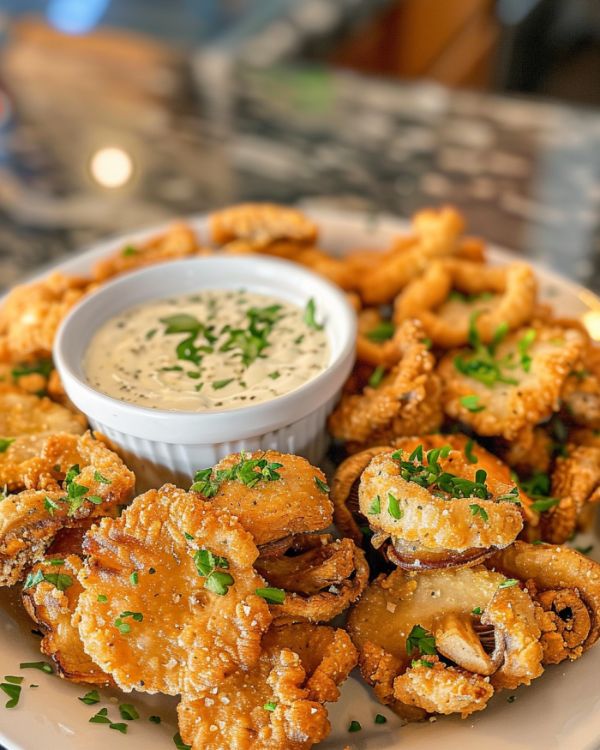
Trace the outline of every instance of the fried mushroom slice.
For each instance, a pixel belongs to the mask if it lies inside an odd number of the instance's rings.
[[[11,362],[24,362],[36,359],[50,359],[55,333],[61,321],[74,305],[87,293],[92,289],[89,280],[70,276],[55,272],[38,282],[13,288],[0,309],[0,348]]]
[[[74,682],[107,685],[113,684],[111,678],[96,665],[84,651],[77,628],[72,625],[72,618],[79,596],[83,589],[77,578],[82,566],[81,559],[75,555],[69,555],[63,558],[56,556],[49,556],[32,568],[22,592],[22,600],[26,610],[43,634],[40,644],[41,652],[52,659],[60,676]]]
[[[259,548],[297,533],[319,531],[330,525],[332,521],[332,505],[328,495],[326,477],[320,469],[313,466],[303,457],[269,450],[251,453],[231,454],[223,459],[211,470],[207,469],[197,473],[192,489],[207,498],[215,508],[224,510],[236,516],[247,531],[251,533]]]
[[[351,539],[334,540],[330,535],[298,535],[290,552],[294,554],[259,559],[255,567],[271,586],[285,591],[285,601],[272,605],[272,613],[276,622],[291,622],[302,620],[313,622],[327,622],[340,614],[361,595],[368,582],[369,569],[363,553]]]
[[[473,315],[477,317],[477,328],[482,342],[490,343],[501,325],[505,330],[514,330],[529,322],[533,314],[536,298],[536,282],[534,272],[528,264],[516,262],[503,267],[484,266],[480,263],[452,260],[433,263],[427,269],[424,274],[411,282],[396,299],[394,309],[394,319],[397,325],[407,319],[419,319],[423,325],[426,334],[436,346],[447,348],[468,344]]]
[[[32,463],[39,462],[38,466],[31,466],[25,482],[34,487],[15,494],[8,494],[0,503],[0,585],[12,585],[22,578],[27,568],[40,560],[60,529],[79,526],[87,519],[112,514],[117,506],[128,501],[133,490],[135,478],[117,455],[88,433],[82,437],[60,434],[48,438],[42,450],[42,458],[32,459]]]
[[[416,718],[421,718],[424,712],[448,713],[457,711],[463,715],[482,709],[495,688],[527,684],[542,673],[540,631],[535,619],[534,606],[528,594],[503,576],[479,567],[417,573],[398,570],[374,580],[351,611],[348,620],[348,631],[359,652],[359,662],[363,676],[373,686],[379,699],[405,718],[415,718],[415,712],[407,711],[406,705],[417,709]],[[456,703],[456,697],[461,695],[465,698]]]
[[[295,623],[281,626],[272,626],[263,639],[263,648],[268,649],[275,647],[288,648],[299,656],[307,677],[305,686],[309,691],[310,699],[321,702],[336,702],[340,694],[339,685],[343,683],[351,671],[357,664],[358,654],[348,634],[343,629],[308,623]]]
[[[241,242],[258,251],[280,241],[290,241],[298,245],[312,244],[316,241],[318,232],[317,226],[301,212],[296,209],[271,203],[245,203],[232,206],[212,214],[210,218],[210,228],[212,240],[219,245]]]
[[[362,274],[359,280],[359,290],[364,302],[370,306],[390,302],[413,279],[421,274],[433,260],[459,254],[461,245],[460,241],[464,228],[464,220],[456,210],[450,207],[445,207],[438,211],[428,209],[418,212],[412,219],[413,236],[398,244],[394,250],[381,256],[379,263],[374,264]]]
[[[443,384],[442,402],[447,416],[466,424],[481,436],[499,436],[509,440],[515,439],[521,431],[531,428],[558,410],[561,390],[568,374],[579,358],[584,340],[579,330],[548,326],[531,328],[511,333],[494,348],[493,357],[471,348],[449,352],[440,361],[438,372]]]
[[[120,249],[115,253],[99,261],[93,268],[93,279],[98,282],[103,282],[117,275],[158,263],[171,261],[191,256],[210,253],[209,249],[200,247],[194,231],[187,225],[183,223],[178,223],[169,228],[165,233],[151,238],[142,242],[131,243]]]
[[[217,510],[194,493],[188,493],[171,485],[165,485],[159,490],[152,490],[136,498],[118,519],[104,519],[87,534],[83,550],[89,555],[79,576],[83,588],[74,617],[86,652],[125,691],[160,692],[168,694],[193,693],[218,686],[222,680],[238,670],[247,671],[255,665],[260,654],[260,641],[271,620],[267,603],[254,592],[265,583],[252,567],[259,553],[251,536],[230,514]]]
[[[311,698],[310,691],[305,685],[307,675],[299,656],[288,648],[272,647],[263,651],[257,664],[249,671],[237,671],[221,682],[216,692],[206,691],[193,695],[184,694],[178,708],[178,718],[181,737],[194,750],[222,750],[227,747],[236,750],[304,750],[323,740],[329,734],[330,726],[325,707],[318,701]]]
[[[579,519],[587,506],[600,500],[598,489],[600,485],[600,448],[571,443],[567,443],[565,455],[557,457],[551,477],[551,497],[558,499],[558,503],[541,514],[540,523],[542,538],[546,541],[556,544],[561,544],[567,541],[576,530]]]
[[[541,641],[544,651],[544,664],[558,663],[568,658],[574,660],[596,643],[600,634],[600,564],[568,547],[544,544],[529,544],[519,541],[509,548],[497,553],[487,561],[486,565],[507,575],[526,582],[527,588],[537,605],[536,616],[542,632]]]
[[[328,426],[332,436],[339,440],[346,441],[348,450],[353,452],[372,445],[384,445],[395,437],[430,432],[439,428],[442,418],[442,406],[440,400],[440,383],[434,372],[435,360],[423,341],[423,327],[416,321],[405,321],[399,329],[398,340],[402,342],[401,357],[398,362],[377,387],[367,386],[361,394],[345,394],[329,419]]]
[[[359,507],[374,532],[371,542],[376,548],[390,540],[386,553],[391,562],[402,567],[420,569],[474,564],[497,548],[502,548],[514,541],[524,524],[518,504],[520,491],[515,486],[467,461],[463,453],[446,447],[425,452],[419,444],[412,452],[391,449],[375,456],[361,475],[359,490]]]

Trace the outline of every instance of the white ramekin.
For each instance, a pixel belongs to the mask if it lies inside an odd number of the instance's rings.
[[[86,298],[73,309],[60,326],[54,345],[55,363],[69,398],[87,417],[92,427],[110,439],[129,462],[138,477],[138,488],[143,489],[164,481],[187,482],[197,470],[212,465],[228,453],[269,449],[300,454],[317,463],[327,447],[325,423],[353,366],[355,354],[356,321],[354,312],[343,294],[323,278],[295,264],[274,258],[229,256],[210,256],[161,264],[117,278]],[[237,289],[241,288],[277,297],[303,307],[313,297],[319,316],[324,321],[331,351],[329,366],[323,372],[294,391],[267,402],[226,411],[197,413],[151,409],[120,401],[95,390],[86,381],[82,362],[91,337],[105,321],[128,308],[147,301],[207,289]]]

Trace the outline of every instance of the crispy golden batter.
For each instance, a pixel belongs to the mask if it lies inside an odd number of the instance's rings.
[[[301,212],[295,209],[270,203],[247,203],[232,206],[212,214],[210,220],[212,240],[219,245],[240,241],[257,250],[279,241],[290,241],[302,245],[316,242],[318,232],[317,226]]]
[[[434,431],[440,426],[442,415],[439,381],[433,370],[435,363],[433,356],[423,342],[423,333],[421,325],[415,321],[407,321],[397,330],[402,349],[402,357],[377,388],[367,386],[362,394],[344,395],[329,420],[329,430],[335,438],[349,442],[347,448],[352,452],[371,445],[384,445],[396,437]]]
[[[309,248],[307,249],[302,249],[294,255],[293,260],[298,263],[325,277],[345,291],[351,291],[357,288],[357,280],[355,275],[343,259],[339,259],[332,256],[317,248]]]
[[[472,350],[468,349],[450,352],[442,358],[437,371],[443,382],[443,393],[442,400],[447,416],[467,424],[482,436],[500,436],[512,441],[521,431],[532,427],[549,416],[558,409],[560,393],[565,379],[580,355],[583,344],[583,337],[578,330],[553,327],[530,328],[536,332],[533,342],[526,346],[526,352],[521,351],[528,332],[522,330],[512,333],[498,345],[495,356],[497,361],[504,361],[510,363],[510,369],[504,369],[505,376],[517,381],[516,384],[497,381],[491,385],[487,385],[459,371],[455,364],[456,356],[467,359],[472,355]],[[521,363],[526,361],[525,370]]]
[[[546,473],[551,465],[554,443],[548,431],[543,427],[533,427],[535,428],[522,430],[516,437],[509,441],[498,440],[495,448],[506,463],[517,472],[519,476],[526,477],[538,473]]]
[[[527,684],[541,673],[542,648],[539,642],[540,631],[535,619],[534,605],[527,593],[500,576],[480,567],[417,573],[396,570],[387,577],[381,576],[372,583],[351,611],[348,621],[349,634],[358,650],[362,675],[374,688],[378,698],[406,718],[416,718],[405,709],[407,704],[427,712],[458,712],[464,715],[481,708],[496,688]],[[428,642],[407,640],[416,629],[429,636]],[[445,668],[436,657],[436,652],[443,655],[450,665]],[[426,674],[423,669],[438,671],[445,669],[444,674]],[[458,694],[465,697],[459,703],[453,702]],[[489,691],[482,688],[484,682],[490,686]]]
[[[412,221],[414,236],[399,244],[398,248],[380,258],[380,262],[365,271],[359,279],[359,289],[364,302],[371,305],[389,302],[414,278],[424,271],[434,259],[457,255],[460,250],[460,239],[464,229],[464,222],[459,213],[452,208],[447,207],[437,211],[425,209],[415,214]]]
[[[410,452],[404,448],[400,452],[390,449],[375,456],[361,475],[359,490],[359,506],[374,532],[372,543],[376,548],[391,538],[392,549],[387,552],[391,561],[408,568],[436,567],[472,563],[490,552],[492,548],[501,548],[513,542],[523,527],[523,519],[517,503],[518,491],[513,495],[515,485],[490,473],[485,478],[488,497],[483,498],[472,489],[460,490],[465,496],[455,495],[434,483],[427,487],[403,477],[402,461],[417,467],[431,466],[433,453],[424,453],[421,460],[409,461]],[[438,456],[438,464],[441,471],[461,480],[477,481],[476,473],[482,469],[478,465],[469,463],[461,452],[452,449],[446,457]]]
[[[299,456],[269,450],[252,453],[232,454],[224,458],[212,470],[211,479],[219,483],[217,492],[209,498],[214,507],[227,511],[237,517],[246,530],[250,532],[259,547],[295,533],[318,531],[326,528],[332,521],[332,505],[326,490],[326,477],[320,469],[311,465],[307,460]],[[239,478],[219,480],[219,472],[229,472],[242,463],[261,459],[280,466],[275,470],[278,476],[270,480],[265,478],[250,486]],[[259,472],[261,467],[256,467],[255,471]]]
[[[556,460],[555,467],[552,473],[551,496],[559,499],[559,503],[541,514],[540,523],[542,538],[551,543],[560,544],[566,542],[576,530],[578,520],[587,504],[598,500],[598,488],[600,484],[600,448],[566,443],[566,456],[559,456]]]
[[[89,557],[79,577],[84,590],[80,597],[75,616],[86,653],[125,691],[160,692],[173,695],[183,692],[192,693],[217,686],[237,669],[248,670],[255,665],[260,654],[260,640],[271,620],[267,603],[254,592],[266,584],[252,566],[259,553],[250,534],[232,517],[200,499],[196,493],[188,493],[171,485],[165,485],[159,490],[152,490],[138,497],[118,519],[104,519],[87,534],[85,545]],[[107,601],[98,601],[98,595],[107,597]]]
[[[367,584],[369,571],[363,553],[351,539],[334,540],[330,535],[301,535],[296,538],[290,552],[296,553],[290,556],[259,558],[256,567],[260,574],[274,587],[283,589],[286,593],[285,602],[272,606],[272,614],[277,622],[292,622],[300,620],[308,620],[312,622],[327,622],[345,610],[360,596]]]
[[[564,410],[569,419],[580,426],[595,430],[600,429],[600,346],[588,342],[588,347],[581,361],[571,372],[565,382],[561,396]]]
[[[143,242],[127,245],[111,255],[99,261],[93,268],[93,279],[98,282],[103,282],[119,274],[136,270],[153,264],[176,260],[194,255],[209,254],[210,250],[200,247],[194,231],[187,224],[180,223],[172,226],[164,233]]]
[[[41,457],[32,459],[24,482],[28,489],[16,494],[9,494],[0,504],[0,585],[12,585],[22,577],[27,567],[40,560],[56,535],[61,529],[79,525],[89,517],[97,518],[111,513],[117,505],[127,502],[133,490],[135,478],[118,456],[87,432],[83,437],[64,434],[49,436],[42,448]]]
[[[41,652],[52,658],[61,677],[75,682],[111,685],[113,681],[85,654],[77,628],[72,623],[72,618],[79,596],[83,589],[77,578],[82,565],[80,558],[75,555],[69,555],[63,558],[55,555],[46,558],[34,566],[30,572],[33,581],[42,574],[46,578],[23,589],[22,598],[26,610],[44,634],[40,644]]]
[[[600,564],[570,548],[545,544],[534,545],[519,541],[510,547],[496,554],[486,562],[488,566],[526,582],[527,587],[537,604],[536,614],[542,633],[541,639],[544,650],[544,663],[558,663],[566,658],[575,659],[597,642],[600,632]]]
[[[490,343],[500,326],[513,330],[529,322],[533,314],[536,298],[536,280],[533,270],[527,264],[516,262],[503,267],[483,266],[479,263],[455,260],[432,263],[422,276],[412,281],[395,300],[394,319],[397,325],[407,319],[419,319],[422,323],[427,336],[439,347],[450,348],[467,344],[472,318],[476,315],[479,334],[484,343]]]
[[[322,702],[336,702],[340,694],[338,686],[345,680],[357,663],[357,652],[348,634],[343,629],[303,622],[279,626],[272,626],[263,639],[263,648],[268,649],[273,647],[288,648],[299,656],[308,679],[304,687],[308,688],[311,700]]]
[[[50,358],[55,334],[62,319],[82,296],[91,290],[89,281],[81,278],[71,277],[55,272],[38,282],[13,288],[0,309],[0,350],[4,349],[6,357],[11,363]]]
[[[330,727],[325,706],[310,697],[310,691],[305,687],[306,673],[299,656],[287,648],[275,647],[264,651],[255,667],[246,672],[237,671],[221,682],[216,691],[206,691],[192,696],[184,695],[177,709],[181,738],[195,750],[298,750],[304,750],[323,740],[329,733]]]
[[[422,709],[428,713],[448,714],[459,713],[463,719],[477,711],[484,710],[495,689],[482,675],[470,673],[450,666],[446,666],[437,659],[427,660],[432,666],[425,666],[421,664],[408,668],[405,672],[394,679],[394,698],[401,703]]]

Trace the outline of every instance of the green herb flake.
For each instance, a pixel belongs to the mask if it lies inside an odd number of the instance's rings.
[[[122,256],[124,257],[128,257],[136,255],[138,253],[138,249],[134,246],[132,245],[128,245],[122,249]]]
[[[403,511],[400,507],[398,499],[390,492],[388,495],[388,511],[391,516],[397,520],[401,519],[403,515]]]
[[[212,388],[215,390],[219,390],[224,388],[232,382],[233,382],[234,378],[227,378],[229,379],[225,379],[214,381],[212,384]]]
[[[308,327],[318,331],[322,330],[324,328],[323,324],[317,323],[316,318],[316,306],[314,298],[310,298],[306,306],[304,314],[304,321]]]
[[[3,683],[0,683],[0,689],[8,696],[8,700],[5,705],[6,708],[13,708],[17,706],[20,698],[22,689],[20,685],[7,682]]]
[[[89,723],[111,724],[111,722],[108,716],[108,708],[102,708],[94,715],[89,719]]]
[[[377,326],[366,333],[366,337],[370,340],[376,343],[381,343],[390,339],[394,336],[395,327],[392,321],[383,321],[377,325]]]
[[[472,413],[476,413],[484,410],[485,406],[479,404],[480,397],[476,394],[469,394],[460,398],[460,404]]]
[[[516,695],[511,695],[506,698],[508,703],[513,703],[516,701],[517,697]]]
[[[99,703],[101,699],[98,691],[94,689],[88,692],[83,696],[77,699],[87,705],[93,705]]]
[[[196,551],[194,555],[194,561],[198,574],[205,577],[211,574],[216,568],[227,569],[229,568],[229,564],[226,558],[216,555],[208,549],[202,548]]]
[[[534,501],[530,506],[531,509],[539,513],[545,512],[551,508],[559,504],[560,500],[559,498],[549,497],[541,497]]]
[[[131,704],[124,703],[119,705],[119,711],[121,718],[130,721],[134,720],[139,719],[139,714],[136,708]]]
[[[464,449],[465,457],[469,463],[474,464],[478,462],[477,456],[473,453],[474,443],[473,439],[468,439]]]
[[[370,505],[368,510],[368,514],[373,515],[378,515],[381,511],[381,499],[378,494],[372,501]]]
[[[349,725],[347,731],[351,733],[358,732],[362,730],[362,726],[361,726],[360,722],[356,721],[357,720],[352,720]]]
[[[103,476],[100,472],[96,470],[94,473],[94,480],[99,483],[109,485],[113,482],[112,481]]]
[[[234,581],[233,577],[228,573],[218,571],[214,571],[209,574],[204,583],[204,588],[220,596],[226,595],[230,586],[233,585]]]
[[[268,376],[269,378],[274,380],[278,379],[281,375],[279,371],[276,370],[268,374]]]
[[[46,496],[44,500],[44,509],[52,516],[55,510],[58,510],[60,506],[57,502]]]
[[[124,723],[109,723],[109,727],[110,729],[118,731],[123,734],[127,734],[127,725]]]
[[[580,546],[575,547],[576,551],[584,555],[588,555],[592,550],[594,545],[592,544],[585,547],[578,547]]]
[[[315,483],[318,489],[325,494],[329,494],[330,490],[329,486],[322,480],[317,476],[315,476]]]
[[[472,610],[472,614],[477,616],[482,614],[482,608],[480,607],[476,607]]]
[[[411,660],[411,667],[418,667],[420,666],[428,668],[433,668],[435,663],[425,659],[420,658],[422,659],[415,659]]]
[[[21,685],[23,681],[24,678],[21,676],[6,675],[4,679],[8,683],[12,684]]]
[[[513,578],[509,578],[501,582],[498,587],[499,589],[503,589],[512,587],[519,584],[519,583],[518,579]]]
[[[263,706],[264,709],[270,712],[274,712],[276,708],[278,703],[277,701],[271,700],[272,701],[267,701]]]
[[[177,732],[173,737],[173,742],[177,750],[192,750],[191,746],[184,743],[179,732]]]
[[[98,602],[101,603],[105,603],[108,601],[108,597],[106,595],[102,594],[98,594],[97,599]]]
[[[382,381],[386,373],[386,368],[382,365],[378,365],[374,370],[368,380],[368,385],[373,388],[378,388]]]
[[[469,507],[473,516],[475,517],[479,516],[483,521],[487,523],[489,519],[488,513],[481,505],[477,504],[470,504]]]
[[[161,717],[157,715],[152,715],[148,717],[148,719],[149,721],[156,724],[160,724],[161,722]]]
[[[378,713],[374,718],[374,723],[380,725],[387,723],[387,718],[381,714]]]
[[[19,666],[20,669],[36,669],[41,671],[47,674],[53,674],[53,668],[49,663],[42,661],[37,662],[28,662],[20,663]]]
[[[284,603],[286,596],[285,591],[281,589],[273,587],[266,587],[264,588],[257,588],[255,591],[256,594],[264,599],[268,602],[274,604],[280,604]]]
[[[406,642],[406,649],[408,654],[411,654],[415,649],[422,654],[429,655],[435,655],[437,652],[435,645],[435,639],[433,635],[419,624],[413,626]]]
[[[6,452],[12,443],[13,444],[16,438],[0,438],[0,454]]]

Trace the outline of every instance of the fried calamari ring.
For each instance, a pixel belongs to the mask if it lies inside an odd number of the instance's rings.
[[[185,224],[179,223],[172,226],[163,234],[156,236],[144,241],[129,244],[107,257],[99,261],[93,268],[93,279],[98,282],[103,282],[117,275],[158,263],[171,261],[191,256],[210,254],[210,250],[199,246],[197,238],[193,230]]]
[[[434,259],[457,255],[460,250],[460,239],[464,229],[464,220],[455,209],[447,207],[438,211],[430,210],[423,210],[415,214],[412,220],[414,236],[403,240],[396,249],[382,256],[379,263],[373,264],[370,269],[366,270],[359,279],[359,289],[364,302],[371,305],[389,302],[414,278],[424,271]]]
[[[75,555],[69,555],[63,558],[56,556],[49,556],[32,568],[28,580],[33,582],[25,586],[22,593],[22,599],[25,609],[43,633],[40,645],[41,652],[52,659],[60,676],[74,682],[110,685],[113,681],[84,652],[77,628],[72,623],[72,618],[79,596],[83,589],[77,578],[82,566],[80,558]]]
[[[48,438],[42,451],[42,458],[33,459],[26,480],[35,489],[28,489],[17,494],[10,494],[0,502],[0,585],[13,585],[24,575],[26,568],[40,560],[58,532],[62,529],[79,525],[90,517],[97,518],[114,512],[115,507],[128,501],[133,490],[135,478],[117,455],[88,433],[82,437],[60,434]],[[68,460],[61,464],[60,458]]]
[[[367,386],[362,394],[344,395],[329,419],[328,426],[333,437],[347,442],[350,453],[372,445],[385,445],[395,437],[433,431],[440,427],[442,416],[442,406],[440,400],[440,383],[434,372],[435,360],[423,342],[422,326],[417,321],[406,321],[398,330],[398,340],[402,342],[401,357],[397,364],[376,388]]]
[[[195,483],[193,489],[209,499],[213,506],[235,515],[246,530],[250,532],[259,548],[297,533],[319,531],[329,526],[332,521],[332,505],[328,495],[326,477],[320,469],[311,465],[307,460],[299,456],[268,450],[239,454],[230,454],[213,467],[209,477]],[[266,463],[262,470],[258,461]]]
[[[371,542],[377,548],[390,539],[386,553],[391,562],[402,567],[417,569],[457,566],[476,563],[497,548],[502,548],[514,541],[523,526],[523,519],[517,503],[520,494],[515,486],[486,472],[467,462],[463,454],[455,450],[435,449],[426,453],[418,447],[415,452],[389,450],[375,456],[361,475],[359,490],[359,507],[374,532]]]
[[[580,426],[594,430],[600,429],[600,346],[589,343],[585,354],[578,366],[573,369],[566,380],[561,395],[564,410],[569,420]]]
[[[239,670],[250,670],[260,656],[260,640],[271,620],[267,603],[254,592],[265,583],[252,567],[259,553],[251,536],[234,518],[204,502],[194,493],[189,493],[166,484],[159,490],[152,490],[138,497],[118,519],[104,519],[86,535],[85,550],[89,556],[79,576],[83,589],[75,615],[86,653],[125,691],[160,692],[173,695],[184,692],[192,693],[217,686],[229,675]]]
[[[437,367],[443,384],[442,400],[447,416],[465,423],[481,436],[500,436],[512,441],[521,431],[532,427],[550,416],[559,406],[559,397],[566,377],[579,358],[584,340],[579,330],[556,327],[536,327],[511,333],[495,348],[495,361],[502,364],[502,376],[505,382],[499,379],[487,384],[458,369],[457,362],[461,362],[461,368],[475,366],[478,355],[471,349],[456,350],[445,355]]]
[[[530,476],[536,473],[547,473],[551,465],[554,446],[554,442],[548,431],[543,426],[522,430],[517,436],[510,441],[498,440],[495,448],[506,463],[522,477]]]
[[[542,632],[541,640],[544,650],[544,663],[558,663],[567,658],[574,660],[596,643],[600,634],[600,564],[570,548],[545,544],[533,545],[519,541],[510,547],[497,553],[485,563],[504,574],[524,581],[538,607],[535,612]]]
[[[292,208],[270,203],[245,203],[232,206],[212,214],[210,218],[210,228],[212,240],[219,245],[241,242],[258,251],[280,241],[290,241],[298,245],[312,245],[317,239],[318,227],[301,212]]]
[[[513,331],[531,320],[535,305],[537,285],[534,273],[529,265],[515,262],[503,267],[494,267],[465,261],[449,260],[432,263],[423,275],[412,281],[396,299],[394,307],[394,321],[398,324],[407,319],[420,319],[426,334],[436,346],[447,348],[468,344],[473,315],[477,315],[477,327],[481,340],[485,343],[491,342],[500,326]]]
[[[363,553],[351,539],[334,540],[330,535],[300,535],[294,538],[293,556],[259,558],[255,568],[271,585],[285,591],[285,599],[282,604],[273,605],[272,612],[276,622],[292,622],[306,620],[313,622],[328,622],[349,607],[362,593],[368,581],[369,569]]]
[[[288,648],[272,647],[263,651],[257,664],[248,672],[238,671],[223,680],[216,691],[207,691],[194,695],[184,695],[178,707],[178,718],[181,737],[194,750],[221,750],[228,748],[239,750],[304,750],[323,740],[329,733],[330,727],[325,707],[311,696],[310,690],[305,686],[307,675],[299,656]]]
[[[552,473],[551,496],[560,499],[558,503],[541,514],[540,525],[543,539],[554,544],[561,544],[568,540],[576,530],[579,518],[587,505],[600,499],[598,491],[600,484],[600,448],[567,443],[565,456],[559,456],[556,460],[555,467]]]
[[[398,570],[374,580],[351,611],[348,620],[348,631],[358,650],[362,676],[374,687],[377,697],[402,716],[414,719],[414,714],[406,713],[406,704],[423,711],[446,713],[457,710],[464,715],[480,709],[496,688],[527,684],[541,673],[542,648],[539,642],[540,631],[535,619],[534,605],[527,593],[500,575],[479,567],[417,573]],[[443,656],[450,666],[445,666],[435,657],[436,652]],[[456,705],[453,696],[464,695],[464,701]],[[428,676],[422,669],[445,672]],[[490,685],[489,691],[482,687],[485,683]]]
[[[298,263],[325,277],[345,291],[351,291],[357,288],[357,279],[351,268],[345,263],[344,259],[336,258],[328,254],[317,248],[310,248],[306,249],[301,249],[294,255],[293,260]]]

